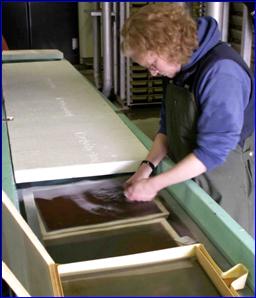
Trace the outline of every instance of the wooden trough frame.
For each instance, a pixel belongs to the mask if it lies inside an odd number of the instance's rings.
[[[56,264],[50,256],[19,213],[4,192],[2,192],[3,240],[3,260],[25,289],[31,296],[64,296],[62,280],[75,276],[87,274],[92,276],[96,273],[103,273],[109,270],[115,271],[127,269],[135,267],[148,265],[195,257],[221,295],[226,296],[238,296],[237,290],[242,289],[245,284],[248,272],[246,268],[240,263],[228,271],[223,273],[207,252],[202,244],[197,244],[174,248],[123,256],[82,262],[60,265]]]
[[[130,216],[126,215],[125,203],[124,207],[119,203],[113,207],[117,206],[120,208],[121,216],[120,213],[116,219],[115,217],[115,213],[110,221],[106,220],[102,222],[90,224],[84,213],[84,217],[88,223],[63,228],[60,223],[60,228],[56,229],[47,229],[47,224],[48,218],[43,216],[45,215],[40,212],[40,209],[35,202],[38,197],[44,198],[46,203],[49,199],[49,208],[51,208],[51,200],[65,195],[68,200],[69,196],[76,195],[92,189],[96,189],[105,182],[115,183],[116,180],[120,185],[120,178],[113,178],[97,181],[95,181],[87,186],[87,180],[61,185],[41,186],[37,186],[21,190],[20,195],[21,199],[24,203],[28,223],[32,228],[38,237],[44,241],[62,238],[63,237],[68,237],[77,234],[82,234],[87,232],[87,230],[100,230],[104,228],[120,225],[134,223],[161,218],[168,218],[169,212],[158,197],[154,201],[150,202],[150,210],[148,207],[149,205],[144,203],[139,203],[140,214],[134,214],[133,208],[130,212]],[[70,210],[72,217],[74,217],[75,212],[82,212],[87,211],[87,205],[81,207],[77,205],[76,210]],[[56,216],[60,214],[62,203],[58,203],[58,208],[55,206],[58,210],[58,214]],[[51,217],[53,212],[51,209]],[[84,202],[86,203],[86,197]],[[95,207],[101,207],[100,205]]]

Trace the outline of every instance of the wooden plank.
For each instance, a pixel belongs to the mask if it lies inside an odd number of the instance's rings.
[[[36,211],[35,213],[36,207],[33,195],[31,192],[27,192],[26,190],[21,190],[22,195],[21,196],[23,201],[26,217],[26,221],[33,231],[39,240],[42,242],[40,225],[39,225],[37,213]]]
[[[2,260],[2,277],[9,286],[18,297],[29,297],[31,296],[23,286],[12,272],[4,262]]]
[[[156,199],[154,203],[160,212],[158,213],[149,214],[142,216],[133,217],[102,222],[102,223],[87,225],[82,225],[75,227],[50,231],[47,230],[45,224],[45,220],[42,219],[42,217],[38,211],[38,208],[37,211],[38,219],[41,230],[42,235],[42,239],[46,241],[47,240],[73,235],[76,233],[82,233],[82,234],[88,230],[89,231],[99,230],[103,228],[104,227],[110,227],[121,224],[126,223],[126,224],[138,222],[142,222],[146,220],[154,219],[156,218],[167,217],[168,213],[167,211],[160,201]]]
[[[62,289],[56,269],[56,265],[45,249],[31,230],[20,214],[3,191],[2,194],[2,222],[3,260],[27,291],[33,296],[59,296],[63,294]]]
[[[101,272],[105,270],[119,269],[128,268],[133,266],[150,264],[167,261],[176,260],[186,257],[190,257],[195,255],[194,248],[195,250],[195,245],[190,245],[181,247],[165,249],[151,252],[148,252],[124,256],[115,257],[103,259],[80,262],[69,264],[60,264],[58,267],[58,271],[62,280],[65,277],[81,274],[92,274],[96,272]]]
[[[157,219],[136,223],[129,224],[127,223],[110,227],[103,227],[102,229],[88,230],[83,232],[79,232],[60,238],[60,237],[50,240],[44,241],[46,249],[58,264],[64,264],[99,259],[133,254],[179,246],[183,244],[182,240],[173,228],[168,223],[165,219]]]
[[[66,60],[59,61],[3,64],[3,90],[7,115],[13,116],[14,120],[8,123],[12,156],[16,183],[20,183],[81,177],[85,177],[132,172],[136,170],[139,164],[145,157],[148,151],[119,118],[106,101],[102,94],[94,87]]]
[[[135,254],[131,255],[70,264],[57,266],[60,274],[65,294],[70,295],[102,295],[101,287],[105,288],[105,295],[116,296],[128,295],[130,296],[134,295],[145,296],[149,295],[146,284],[141,287],[141,282],[151,278],[152,274],[164,273],[161,278],[165,278],[167,273],[167,284],[169,284],[171,293],[165,292],[163,293],[169,296],[173,292],[177,295],[176,285],[177,286],[179,295],[184,296],[189,293],[193,295],[201,294],[203,290],[203,296],[209,296],[204,293],[211,293],[215,295],[219,293],[225,296],[239,296],[234,285],[239,284],[238,288],[240,289],[244,286],[248,271],[244,266],[238,266],[230,270],[227,274],[223,273],[201,244],[196,244],[183,247],[165,249],[156,251]],[[158,296],[164,286],[163,283],[161,288],[154,283],[154,294]],[[191,268],[182,276],[181,271],[185,261],[185,267]],[[171,273],[172,278],[168,279],[168,269]],[[179,274],[179,281],[174,279]],[[132,283],[127,282],[132,276]],[[194,281],[189,283],[188,278]],[[182,282],[185,277],[186,283]],[[122,287],[117,285],[121,282]],[[106,288],[106,281],[108,285]],[[164,265],[163,269],[160,268]],[[190,292],[190,286],[192,291]]]
[[[50,294],[55,295],[62,295],[62,286],[59,279],[61,277],[63,285],[67,283],[72,284],[72,278],[83,280],[86,274],[90,279],[95,278],[95,272],[105,277],[109,274],[109,270],[116,271],[122,269],[122,274],[126,274],[127,270],[131,269],[135,266],[144,266],[151,264],[162,263],[166,261],[175,261],[186,258],[197,257],[206,272],[222,295],[237,296],[235,285],[240,289],[244,286],[248,272],[243,266],[238,267],[236,272],[232,271],[224,275],[219,268],[200,244],[184,247],[174,248],[154,251],[104,259],[60,265],[57,267],[23,219],[6,195],[2,193],[3,198],[2,202],[3,206],[3,226],[4,260],[15,273],[25,287],[34,296],[45,296]],[[114,275],[119,276],[118,272]]]

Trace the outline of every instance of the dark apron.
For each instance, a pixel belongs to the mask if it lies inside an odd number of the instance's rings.
[[[253,136],[247,139],[242,149],[239,144],[236,149],[231,152],[224,164],[213,170],[205,173],[193,179],[197,184],[201,187],[219,204],[250,234],[254,237],[254,167],[254,159]],[[166,111],[166,122],[169,150],[168,155],[173,161],[178,162],[194,150],[196,146],[197,122],[199,112],[193,95],[188,89],[169,83],[167,86],[165,99]]]

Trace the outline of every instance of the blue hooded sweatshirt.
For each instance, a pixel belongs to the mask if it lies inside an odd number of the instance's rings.
[[[208,171],[217,167],[225,161],[230,151],[236,148],[239,142],[244,120],[244,111],[249,102],[251,90],[251,79],[245,70],[237,63],[229,59],[222,59],[213,64],[208,70],[198,86],[197,96],[196,100],[200,108],[200,112],[197,124],[197,134],[196,147],[193,152],[198,159],[205,165]],[[211,49],[219,43],[220,39],[220,34],[216,20],[211,17],[203,17],[198,19],[198,31],[199,47],[195,50],[187,64],[182,66],[181,72],[185,72],[195,64]],[[159,133],[166,134],[165,105],[162,103]]]

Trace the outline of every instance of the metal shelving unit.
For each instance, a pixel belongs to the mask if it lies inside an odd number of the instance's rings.
[[[232,46],[232,47],[238,51],[253,71],[254,69],[254,29],[249,19],[248,10],[244,4],[240,3],[231,2],[230,5],[229,28],[229,37],[228,41]]]
[[[142,67],[130,59],[125,59],[127,60],[126,65],[126,105],[129,106],[141,105],[156,104],[160,104],[163,99],[163,77],[152,77],[148,71],[148,70]],[[131,14],[135,12],[140,8],[149,2],[141,2],[131,3],[133,2],[126,4],[126,15],[127,17]]]
[[[113,95],[123,107],[127,107],[141,105],[159,104],[163,98],[163,77],[153,77],[149,74],[148,70],[140,66],[124,56],[121,50],[121,29],[126,19],[129,15],[149,2],[120,2],[114,3],[102,2],[95,7],[96,11],[90,12],[94,20],[93,24],[95,33],[94,44],[94,77],[97,78],[96,83],[97,88],[102,90],[107,97]],[[202,16],[211,15],[217,19],[221,33],[222,40],[229,42],[242,56],[247,63],[254,69],[254,44],[253,27],[250,23],[247,7],[243,3],[227,2],[191,2],[187,3],[192,15],[195,19]],[[101,68],[101,64],[103,64],[103,77],[101,86],[98,79],[100,75],[99,71]],[[103,63],[100,61],[103,56]]]

